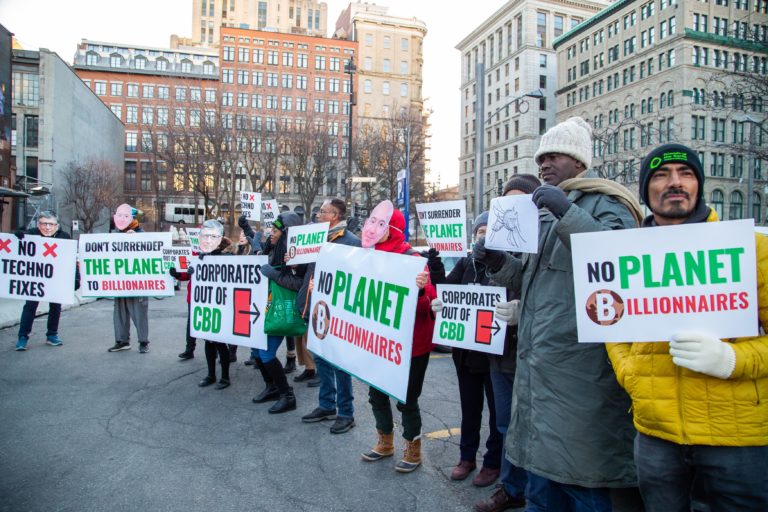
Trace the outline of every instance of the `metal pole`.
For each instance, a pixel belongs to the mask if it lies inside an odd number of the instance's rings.
[[[757,219],[753,210],[754,205],[753,202],[754,175],[755,167],[755,156],[751,153],[754,149],[756,142],[755,134],[756,123],[750,119],[750,134],[749,139],[750,151],[748,154],[750,159],[748,169],[748,179],[747,183],[748,185],[747,200],[749,216],[755,219],[756,224],[759,224],[760,220],[760,213],[759,211]]]
[[[485,130],[484,111],[485,82],[484,73],[485,66],[483,62],[477,62],[475,70],[476,98],[475,102],[476,118],[476,125],[475,164],[475,196],[473,218],[480,214],[483,210],[483,167],[484,145],[484,134]]]
[[[348,155],[347,174],[345,182],[345,201],[349,210],[352,210],[351,205],[351,195],[352,183],[351,183],[353,164],[352,140],[353,126],[353,105],[355,104],[353,75],[355,70],[354,61],[354,57],[350,55],[350,59],[346,67],[346,71],[348,72],[350,79],[349,78],[350,87],[349,104],[348,137]]]
[[[405,228],[404,236],[407,242],[409,239],[409,231],[410,217],[409,213],[410,195],[409,189],[410,185],[410,143],[411,131],[410,118],[405,128],[406,140],[406,170],[404,188],[404,206]]]

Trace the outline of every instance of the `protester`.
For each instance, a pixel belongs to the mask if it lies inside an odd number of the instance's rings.
[[[474,247],[474,258],[487,266],[491,279],[522,294],[518,333],[518,354],[510,424],[506,444],[507,456],[512,463],[527,470],[531,479],[542,478],[545,485],[536,486],[537,491],[547,494],[533,500],[547,503],[551,510],[564,510],[589,502],[593,511],[611,511],[610,489],[636,486],[636,476],[631,454],[634,431],[629,413],[629,399],[615,381],[602,345],[578,343],[570,246],[570,236],[575,233],[635,227],[641,215],[638,203],[626,188],[611,181],[588,177],[585,172],[591,164],[592,146],[591,127],[578,117],[569,119],[547,130],[535,155],[544,184],[533,191],[533,201],[540,210],[539,253],[517,257],[502,251],[487,249],[482,238]]]
[[[26,234],[63,239],[71,239],[69,235],[60,228],[57,215],[50,211],[43,211],[38,214],[37,227],[29,230]],[[16,351],[26,351],[30,333],[39,303],[39,301],[26,300],[22,312],[16,347]],[[55,347],[63,345],[63,341],[58,337],[58,329],[61,311],[61,304],[55,303],[49,303],[49,309],[47,321],[46,344]],[[74,289],[78,290],[80,286],[79,272],[76,268],[76,275]],[[25,231],[18,230],[14,233],[19,240],[24,239]]]
[[[488,401],[489,415],[489,435],[486,442],[486,449],[481,470],[473,479],[473,484],[479,487],[485,487],[492,484],[499,476],[503,449],[503,436],[496,427],[497,423],[488,357],[486,353],[453,347],[452,357],[457,373],[461,411],[460,461],[451,472],[451,480],[464,480],[476,467],[476,460],[481,438],[480,434],[485,395]],[[442,284],[487,285],[489,281],[483,265],[475,262],[471,256],[460,258],[446,277],[444,266],[437,250],[431,248],[428,252],[428,262],[431,282],[435,285]],[[475,240],[485,235],[488,219],[488,212],[482,212],[473,222],[473,236]],[[442,310],[443,304],[439,296],[431,302],[432,311],[436,313]]]
[[[334,423],[330,428],[330,432],[334,434],[345,433],[355,426],[354,413],[352,380],[349,374],[318,357],[314,360],[317,370],[317,376],[320,382],[319,389],[319,406],[301,418],[303,422],[310,423],[335,419]],[[323,202],[317,216],[317,222],[329,222],[328,242],[357,247],[361,246],[360,239],[346,229],[346,203],[337,197]],[[304,319],[308,322],[310,313],[311,295],[315,265],[310,264],[304,278],[304,282],[297,296],[297,306],[300,310]]]
[[[434,326],[434,316],[430,306],[431,302],[436,296],[435,287],[429,282],[429,273],[425,271],[418,274],[416,284],[419,290],[413,337],[412,355],[405,403],[397,403],[396,407],[402,414],[403,436],[406,444],[403,457],[395,466],[396,471],[406,473],[414,471],[421,463],[421,416],[418,401],[422,388],[431,350],[433,349],[432,338]],[[404,239],[405,220],[402,213],[394,208],[391,202],[387,200],[376,206],[366,221],[362,234],[362,246],[366,248],[375,247],[376,250],[398,254],[414,255],[420,257]],[[369,400],[375,420],[378,437],[377,445],[361,456],[367,461],[377,461],[394,454],[394,424],[389,396],[373,387],[369,387]]]
[[[148,329],[148,297],[115,297],[113,318],[115,333],[115,344],[107,350],[111,353],[130,349],[130,324],[132,319],[136,328],[140,353],[145,353],[149,351]],[[117,208],[113,218],[115,227],[119,232],[130,234],[144,232],[135,216],[138,212],[134,207],[124,203]]]
[[[205,340],[205,352],[208,374],[198,385],[203,388],[216,383],[216,372],[215,367],[216,357],[218,353],[221,369],[221,378],[214,389],[225,389],[231,385],[229,372],[230,364],[230,353],[232,345],[228,347],[226,343]],[[227,250],[231,248],[231,241],[224,236],[224,226],[217,220],[206,220],[202,225],[199,235],[199,246],[200,252],[199,257],[202,261],[206,255],[214,256],[232,253]],[[177,271],[173,266],[169,271],[170,275],[181,281],[190,281],[194,276],[194,268],[190,267],[186,273]],[[189,286],[188,288],[187,302],[190,303]]]
[[[680,324],[669,342],[608,344],[607,349],[619,382],[631,396],[634,424],[638,432],[634,447],[640,490],[648,512],[691,511],[691,495],[713,510],[768,511],[768,473],[765,462],[768,458],[768,403],[760,398],[768,396],[768,301],[768,239],[756,233],[757,283],[759,318],[762,334],[755,337],[722,340],[690,324]],[[642,163],[639,186],[640,196],[652,213],[642,221],[642,228],[719,221],[716,212],[707,206],[703,198],[704,176],[702,165],[695,151],[680,144],[665,144],[650,152]]]
[[[268,411],[272,414],[282,413],[296,409],[296,401],[293,388],[289,386],[283,367],[276,358],[276,353],[284,336],[280,335],[267,335],[268,349],[259,349],[255,364],[262,374],[266,387],[262,392],[253,399],[253,403],[261,403],[277,399],[278,401]],[[280,286],[289,290],[298,291],[301,287],[306,269],[306,265],[300,265],[292,267],[285,265],[284,258],[287,251],[287,231],[289,227],[301,225],[301,218],[293,212],[283,212],[274,220],[270,243],[269,264],[261,267],[261,274],[275,282]]]

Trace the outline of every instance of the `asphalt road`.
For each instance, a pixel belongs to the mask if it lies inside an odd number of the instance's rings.
[[[342,435],[329,434],[330,422],[303,424],[299,418],[317,406],[317,389],[295,384],[299,409],[282,415],[268,415],[268,404],[251,404],[251,397],[263,386],[258,372],[242,364],[249,350],[241,347],[232,370],[232,387],[222,391],[196,386],[206,372],[201,343],[193,360],[181,361],[176,356],[183,349],[186,315],[185,292],[178,292],[174,298],[150,301],[150,353],[139,355],[135,335],[131,351],[108,353],[107,348],[113,344],[112,301],[102,300],[63,313],[60,328],[63,347],[44,346],[45,317],[37,318],[27,352],[14,352],[17,327],[0,330],[0,511],[285,511],[468,511],[476,501],[488,497],[494,488],[478,489],[468,480],[454,483],[448,476],[458,460],[459,399],[454,367],[449,355],[433,354],[420,401],[424,425],[423,465],[412,474],[396,474],[393,466],[402,453],[402,439],[396,436],[396,457],[375,463],[362,462],[359,454],[373,445],[376,433],[367,400],[367,385],[355,380],[356,428]],[[278,355],[284,360],[284,345]]]

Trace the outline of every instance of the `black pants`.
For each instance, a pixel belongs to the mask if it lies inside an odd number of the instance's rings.
[[[221,367],[222,379],[229,380],[229,376],[230,358],[227,344],[218,342],[214,342],[206,340],[205,343],[205,353],[208,370],[208,376],[214,379],[216,375],[215,366],[217,353],[218,353]]]
[[[186,348],[193,353],[196,346],[196,338],[191,335],[190,318],[191,320],[191,305],[192,304],[188,303],[188,318],[186,324]]]
[[[486,444],[483,466],[492,469],[500,469],[503,445],[503,437],[496,427],[496,419],[493,389],[489,372],[481,373],[472,373],[465,367],[457,367],[457,371],[461,408],[461,422],[460,455],[461,460],[475,461],[478,450],[480,446],[481,436],[482,417],[484,405],[484,395],[487,400],[489,409],[489,434]]]
[[[430,355],[429,353],[411,358],[409,377],[405,404],[398,402],[396,407],[402,414],[403,437],[410,442],[420,436],[422,423],[418,399],[421,393]],[[375,420],[376,428],[380,431],[387,434],[393,432],[394,424],[392,411],[389,396],[373,387],[369,387],[369,400]]]

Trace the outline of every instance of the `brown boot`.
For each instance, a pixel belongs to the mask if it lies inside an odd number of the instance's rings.
[[[362,454],[363,460],[370,461],[377,461],[394,454],[394,441],[392,432],[386,434],[377,429],[378,439],[376,446],[367,452]]]
[[[396,471],[405,473],[409,473],[415,470],[421,463],[421,438],[417,438],[412,441],[405,440],[406,444],[403,457],[395,466]]]

